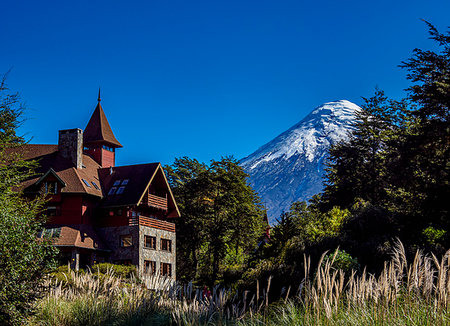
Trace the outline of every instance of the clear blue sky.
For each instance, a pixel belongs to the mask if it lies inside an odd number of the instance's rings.
[[[249,154],[300,120],[315,107],[327,101],[347,99],[361,105],[361,97],[371,96],[376,85],[385,90],[390,97],[399,98],[408,84],[405,73],[396,66],[411,55],[413,47],[430,48],[434,45],[428,38],[426,25],[419,19],[427,19],[443,32],[450,24],[450,0],[310,1],[216,0],[188,1],[169,0],[135,1],[11,1],[1,0],[1,29],[0,74],[12,68],[8,81],[10,88],[19,92],[29,109],[21,132],[33,137],[32,143],[56,143],[59,129],[84,128],[96,105],[98,86],[102,88],[102,104],[117,138],[125,147],[118,151],[118,165],[159,161],[164,164],[172,163],[175,157],[188,156],[204,161],[230,154],[239,159]]]

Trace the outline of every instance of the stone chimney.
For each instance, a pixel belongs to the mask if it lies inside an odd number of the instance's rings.
[[[59,130],[58,150],[61,155],[66,158],[71,160],[77,169],[82,169],[83,140],[83,130],[76,128],[77,129]]]

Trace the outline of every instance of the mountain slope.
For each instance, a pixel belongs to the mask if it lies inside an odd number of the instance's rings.
[[[293,202],[299,200],[308,200],[323,189],[324,163],[326,159],[328,150],[332,144],[348,136],[348,132],[352,130],[355,119],[355,112],[361,109],[357,105],[346,100],[340,100],[323,104],[315,109],[301,121],[266,144],[250,155],[241,160],[240,164],[250,176],[250,182],[253,188],[258,192],[266,206],[271,223],[277,219],[283,210],[287,211]]]

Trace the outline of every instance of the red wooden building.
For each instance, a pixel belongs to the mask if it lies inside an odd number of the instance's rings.
[[[115,137],[100,103],[100,95],[98,103],[84,131],[80,129],[60,130],[58,145],[26,145],[22,150],[25,158],[37,160],[40,165],[37,176],[24,182],[24,191],[28,194],[46,193],[49,198],[47,210],[49,220],[40,236],[53,237],[54,245],[59,248],[62,262],[70,261],[74,269],[98,262],[110,262],[136,265],[141,273],[144,272],[169,276],[175,279],[176,241],[174,218],[181,216],[160,163],[154,163],[124,166],[115,166],[116,149],[123,147]]]

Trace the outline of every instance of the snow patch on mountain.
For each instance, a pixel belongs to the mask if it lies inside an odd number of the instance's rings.
[[[265,204],[268,211],[269,218],[273,221],[278,218],[282,211],[287,211],[293,202],[299,200],[307,200],[323,189],[324,164],[326,160],[328,151],[331,145],[347,137],[354,127],[355,115],[361,108],[355,104],[346,100],[340,100],[326,103],[316,108],[301,121],[266,144],[250,155],[241,160],[240,164],[250,176],[250,183],[259,194]]]

